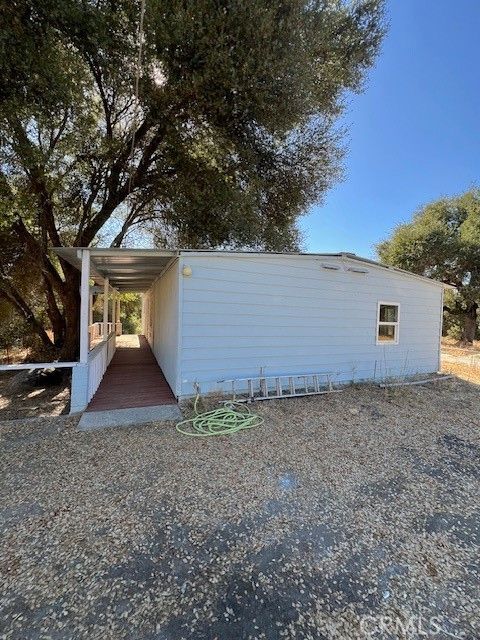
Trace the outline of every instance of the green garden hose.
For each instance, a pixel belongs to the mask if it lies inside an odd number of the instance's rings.
[[[259,426],[265,421],[261,416],[251,413],[248,407],[242,403],[231,402],[220,408],[201,413],[197,412],[197,406],[200,396],[197,395],[194,406],[195,417],[181,421],[176,426],[177,431],[185,435],[197,437],[202,437],[232,434],[244,429],[248,429]],[[238,410],[234,408],[238,406]]]

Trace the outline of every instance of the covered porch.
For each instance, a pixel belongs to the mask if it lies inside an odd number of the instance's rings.
[[[123,335],[116,338],[116,348],[110,364],[95,394],[91,400],[86,410],[88,412],[155,406],[174,403],[176,400],[154,356],[144,335]]]
[[[177,254],[173,251],[96,249],[57,248],[57,254],[77,268],[81,272],[80,345],[79,362],[72,368],[71,413],[85,412],[84,417],[89,414],[91,422],[95,414],[172,405],[177,402],[145,337],[141,335],[122,335],[122,325],[120,321],[120,293],[125,292],[145,293]],[[93,322],[93,298],[95,294],[103,294],[103,322]]]

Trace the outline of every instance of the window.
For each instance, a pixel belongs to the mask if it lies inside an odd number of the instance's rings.
[[[396,303],[378,302],[377,329],[377,344],[398,344],[399,334],[399,313],[400,305]]]

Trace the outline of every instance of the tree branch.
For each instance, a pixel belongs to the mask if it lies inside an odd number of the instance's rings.
[[[139,162],[132,174],[127,176],[122,185],[120,181],[122,173],[128,173],[127,169],[128,161],[131,155],[132,137],[126,141],[123,151],[112,166],[107,182],[108,188],[107,197],[99,212],[85,229],[78,239],[77,246],[89,246],[96,234],[110,217],[114,211],[128,196],[133,190],[141,186],[150,166],[153,155],[165,133],[165,127],[159,127],[146,146]],[[147,134],[150,129],[150,122],[145,120],[137,130],[133,139],[135,148]]]
[[[66,108],[64,116],[61,122],[56,134],[51,134],[48,152],[48,157],[50,157],[62,135],[67,125],[69,115],[68,110]]]
[[[140,215],[142,211],[149,203],[144,201],[143,202],[139,202],[133,205],[131,210],[128,214],[123,224],[121,229],[112,242],[110,246],[113,248],[119,248],[125,236],[128,231],[133,225],[138,223],[142,219]]]
[[[37,198],[40,214],[40,223],[47,231],[51,241],[54,246],[61,246],[61,241],[55,225],[53,202],[46,183],[46,179],[43,167],[38,164],[35,157],[35,150],[27,134],[18,119],[10,119],[10,124],[17,138],[16,150],[31,184],[33,190]]]
[[[41,322],[36,318],[32,310],[17,290],[13,286],[10,282],[3,278],[0,278],[0,297],[2,297],[10,303],[19,314],[29,325],[32,329],[40,338],[45,347],[51,351],[53,344],[50,338],[44,329]]]
[[[47,302],[47,306],[46,308],[52,327],[54,338],[54,343],[57,348],[62,346],[66,328],[66,322],[57,304],[53,288],[47,278],[44,278],[44,284]]]
[[[39,262],[43,274],[50,283],[60,294],[64,294],[64,283],[59,274],[49,259],[47,254],[40,246],[38,242],[33,235],[29,232],[24,223],[19,217],[12,226],[12,228],[25,243],[31,256]]]
[[[106,133],[108,138],[111,140],[113,136],[112,113],[112,107],[109,103],[102,80],[102,74],[96,66],[92,58],[88,55],[86,55],[87,63],[90,69],[99,92],[105,116]]]

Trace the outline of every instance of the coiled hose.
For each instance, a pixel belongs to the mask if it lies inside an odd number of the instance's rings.
[[[232,434],[244,429],[248,429],[259,426],[265,421],[261,416],[251,413],[248,407],[242,403],[229,402],[220,408],[200,413],[198,412],[197,407],[200,396],[197,394],[194,405],[194,417],[182,421],[176,424],[176,430],[185,435],[197,437],[203,437]]]

